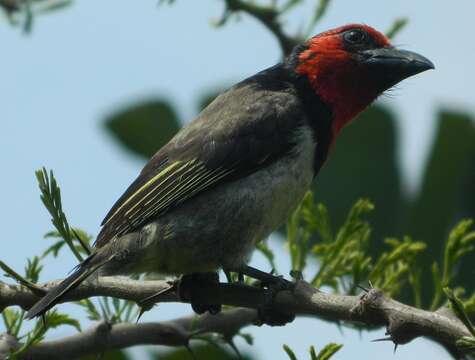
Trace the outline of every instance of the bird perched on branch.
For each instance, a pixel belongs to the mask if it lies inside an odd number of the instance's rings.
[[[31,318],[42,314],[53,306],[68,292],[98,270],[100,274],[129,274],[147,272],[186,274],[213,272],[219,269],[236,272],[269,282],[273,276],[246,265],[256,244],[278,228],[298,205],[325,161],[330,149],[341,129],[382,93],[404,79],[435,67],[428,59],[415,53],[394,48],[383,34],[366,25],[352,24],[324,32],[295,47],[291,54],[280,63],[242,81],[220,95],[191,122],[185,126],[151,158],[139,175],[115,204],[104,219],[92,253],[68,278],[51,290],[30,309],[26,316]]]

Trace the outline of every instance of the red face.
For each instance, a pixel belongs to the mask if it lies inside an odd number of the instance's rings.
[[[378,96],[405,78],[434,67],[429,60],[415,53],[395,49],[390,43],[388,38],[381,33],[366,25],[351,24],[328,31],[315,36],[306,43],[307,47],[298,56],[297,72],[306,76],[314,89],[321,99],[331,107],[334,116],[333,123],[333,131],[335,136],[342,127],[368,106]]]

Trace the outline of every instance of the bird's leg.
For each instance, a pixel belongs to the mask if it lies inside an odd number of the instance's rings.
[[[287,290],[292,291],[294,287],[293,283],[285,279],[281,276],[276,276],[270,273],[267,273],[252,267],[246,265],[239,269],[240,273],[261,281],[261,285],[265,290],[265,300],[258,308],[258,315],[261,322],[271,326],[282,326],[294,320],[295,316],[296,315],[283,312],[277,309],[274,305],[275,297],[279,291]]]
[[[272,287],[282,290],[292,290],[294,286],[293,283],[285,279],[281,276],[276,276],[271,273],[268,273],[257,269],[247,265],[245,265],[239,269],[239,273],[255,279],[260,281],[262,286],[267,288]]]
[[[221,304],[202,304],[196,300],[196,293],[202,290],[203,287],[210,284],[213,285],[219,284],[219,275],[215,272],[209,272],[207,273],[195,273],[182,275],[178,284],[178,294],[181,300],[185,301],[189,301],[195,313],[202,314],[207,311],[211,314],[218,314],[221,310]]]
[[[223,268],[223,271],[225,275],[228,282],[229,283],[233,283],[232,271],[228,269]],[[238,275],[237,281],[240,283],[244,283],[244,274],[241,272],[237,272],[237,277]]]

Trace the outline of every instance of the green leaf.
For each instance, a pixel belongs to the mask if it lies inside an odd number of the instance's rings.
[[[410,20],[406,17],[402,18],[400,18],[396,19],[386,33],[386,35],[389,39],[393,39],[407,24]]]
[[[241,333],[241,332],[236,335],[242,337],[245,342],[249,345],[252,346],[254,343],[254,337],[249,333]]]
[[[327,360],[331,358],[334,354],[340,350],[343,346],[342,344],[330,343],[325,346],[318,354],[319,355],[315,355],[315,351],[313,347],[311,347],[311,359],[314,360]]]
[[[84,299],[77,302],[77,303],[85,309],[89,320],[98,321],[102,319],[101,315],[100,314],[93,303],[90,299]]]
[[[294,352],[293,351],[288,345],[284,344],[283,347],[283,349],[286,353],[290,360],[297,360],[297,358]]]
[[[51,328],[56,328],[62,325],[66,325],[74,327],[77,331],[81,331],[81,329],[79,321],[70,317],[69,315],[60,313],[56,311],[50,311],[46,317],[45,316],[45,321],[46,327]]]
[[[314,15],[310,22],[308,26],[308,29],[306,35],[308,36],[313,30],[316,24],[322,19],[326,12],[331,1],[332,0],[320,0],[317,5],[314,12]]]
[[[62,325],[67,325],[75,327],[79,331],[81,331],[80,325],[78,320],[72,318],[68,315],[59,313],[55,308],[45,314],[42,319],[38,319],[35,324],[34,328],[26,335],[26,340],[22,347],[15,352],[14,356],[19,356],[24,352],[30,347],[42,341],[46,333],[49,329],[56,328]]]
[[[154,352],[151,358],[159,360],[191,360],[195,359],[218,360],[236,360],[236,355],[228,350],[228,347],[224,347],[225,345],[223,342],[223,346],[217,346],[209,344],[205,345],[195,345],[191,347],[191,350],[188,350],[184,348],[179,348],[169,351],[163,350],[159,352]],[[245,354],[241,354],[241,360],[251,360],[251,357]],[[190,351],[193,353],[191,355]]]
[[[30,279],[25,278],[19,274],[2,261],[0,261],[0,269],[1,269],[5,272],[7,276],[13,279],[22,285],[26,287],[35,293],[41,295],[41,296],[45,294],[45,290],[39,287],[34,283],[29,280]]]
[[[431,278],[429,271],[434,260],[444,259],[444,251],[443,244],[450,230],[461,217],[473,217],[475,206],[475,130],[474,119],[466,114],[442,111],[438,115],[438,128],[432,150],[426,166],[421,190],[411,207],[409,215],[409,223],[406,231],[414,238],[426,242],[430,251],[422,256],[420,264],[423,269],[422,276],[422,283],[429,283]],[[473,264],[475,260],[475,251],[470,251],[459,263],[457,273],[453,275],[453,281],[471,292],[475,289],[475,284],[473,280]],[[432,302],[433,295],[429,287],[424,287],[423,296],[424,304]]]
[[[78,260],[80,263],[83,259],[75,245],[74,242],[75,233],[70,227],[65,214],[62,209],[61,191],[57,183],[52,170],[48,173],[44,166],[41,170],[37,170],[35,173],[37,179],[41,194],[40,198],[51,216],[51,222]]]
[[[40,258],[38,256],[34,256],[33,259],[27,259],[27,264],[25,268],[25,278],[29,281],[35,284],[38,282],[40,273],[43,267],[40,262]]]
[[[461,300],[456,296],[452,290],[446,287],[444,291],[448,298],[452,306],[452,308],[454,312],[460,320],[461,320],[472,335],[475,339],[475,329],[469,318],[466,313],[464,306]]]
[[[464,353],[468,354],[475,355],[475,337],[469,337],[465,336],[456,341],[456,346]]]
[[[106,119],[105,125],[110,134],[129,151],[149,159],[153,154],[170,140],[180,128],[180,122],[177,114],[170,102],[163,99],[154,99],[130,106],[130,107],[117,112]]]
[[[1,311],[1,313],[5,327],[7,333],[17,338],[22,324],[24,312],[8,308],[6,308]]]

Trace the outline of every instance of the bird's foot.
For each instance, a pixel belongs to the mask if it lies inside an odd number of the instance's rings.
[[[221,311],[222,305],[220,304],[204,304],[197,300],[197,293],[203,290],[204,287],[211,285],[211,286],[219,284],[219,277],[217,273],[213,272],[207,273],[198,273],[186,274],[181,277],[178,284],[178,292],[179,298],[183,301],[190,302],[191,306],[195,313],[202,314],[207,311],[211,314],[216,314]]]
[[[249,266],[246,266],[239,270],[241,273],[260,281],[260,285],[264,290],[264,301],[258,308],[258,315],[261,324],[266,324],[272,326],[283,326],[293,321],[296,315],[278,309],[275,305],[275,298],[278,293],[282,291],[293,291],[295,286],[294,283],[285,279],[281,276],[276,276],[271,273],[264,272]]]
[[[295,314],[286,312],[275,306],[275,299],[278,293],[282,291],[292,291],[294,288],[294,284],[281,277],[275,277],[271,283],[263,284],[264,290],[264,301],[258,308],[258,316],[261,323],[271,326],[283,326],[291,322],[295,319]]]

